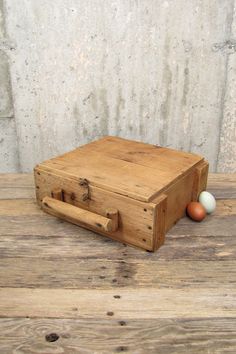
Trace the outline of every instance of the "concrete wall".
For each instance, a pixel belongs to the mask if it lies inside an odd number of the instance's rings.
[[[6,35],[5,26],[3,6],[3,2],[4,1],[0,0],[0,172],[13,172],[19,170],[18,159],[18,149],[16,135],[16,129],[14,117],[13,112],[13,108],[11,88],[11,82],[9,72],[8,53],[11,49],[10,44]]]
[[[210,161],[211,171],[236,172],[236,100],[235,96],[236,64],[236,0],[112,0],[20,0],[5,0],[5,26],[11,49],[6,49],[10,64],[12,92],[17,132],[14,129],[13,118],[5,118],[5,124],[3,128],[8,140],[8,153],[13,164],[7,166],[7,161],[1,158],[2,170],[19,166],[20,171],[30,171],[37,162],[64,152],[103,135],[111,134],[199,153]],[[2,84],[9,86],[9,77],[6,73]],[[15,152],[14,140],[18,147],[18,156]],[[4,53],[0,63],[5,61]],[[5,100],[11,101],[11,96]]]

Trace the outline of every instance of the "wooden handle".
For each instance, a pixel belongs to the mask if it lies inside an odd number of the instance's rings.
[[[108,209],[106,214],[111,217],[110,218],[99,215],[84,209],[80,208],[59,200],[47,196],[42,199],[42,207],[49,213],[55,216],[63,218],[71,222],[79,225],[84,224],[100,230],[111,232],[112,231],[116,231],[118,227],[118,211],[115,209]]]

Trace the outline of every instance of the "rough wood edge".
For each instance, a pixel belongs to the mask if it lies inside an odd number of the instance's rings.
[[[165,238],[165,230],[166,226],[165,223],[166,219],[167,201],[167,195],[164,194],[160,196],[156,202],[155,214],[154,223],[155,226],[154,229],[153,251],[156,251],[160,246],[164,244]]]
[[[200,193],[205,190],[206,190],[207,186],[208,175],[209,165],[209,164],[205,159],[200,165],[196,167],[195,173],[195,177],[193,186],[192,199],[193,201],[197,201]]]

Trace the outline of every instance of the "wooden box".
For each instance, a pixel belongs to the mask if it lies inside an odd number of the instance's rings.
[[[140,247],[153,252],[164,243],[165,233],[184,215],[187,204],[191,201],[196,201],[200,192],[206,188],[208,169],[208,164],[201,156],[171,149],[109,136],[80,147],[68,153],[41,163],[35,167],[35,179],[37,200],[42,209],[48,213],[122,242]]]

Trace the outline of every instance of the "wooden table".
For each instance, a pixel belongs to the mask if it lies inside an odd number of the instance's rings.
[[[236,353],[236,175],[220,175],[212,174],[209,179],[208,189],[217,197],[217,209],[213,216],[209,216],[201,223],[195,223],[185,217],[168,233],[165,244],[156,254],[129,247],[45,214],[35,205],[33,180],[31,175],[0,175],[0,255],[0,353],[6,354],[11,353],[115,353],[119,352],[136,353]]]

